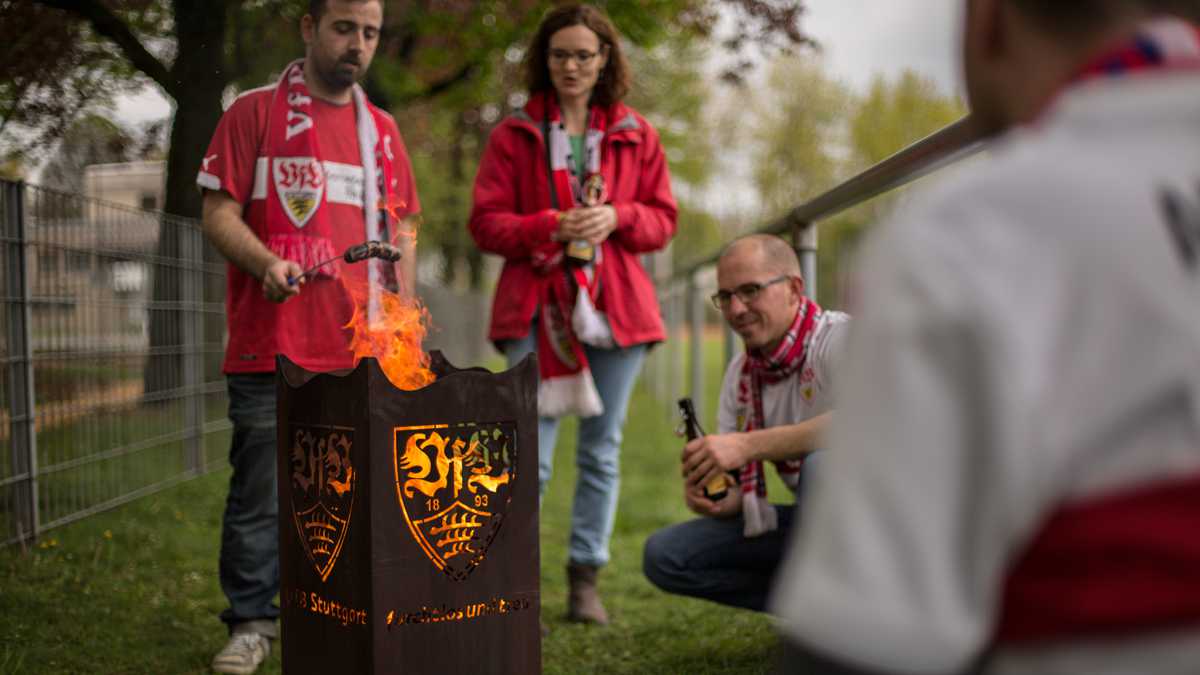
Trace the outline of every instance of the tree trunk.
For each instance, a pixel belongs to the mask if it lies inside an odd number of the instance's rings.
[[[169,215],[198,219],[201,212],[201,193],[194,182],[212,134],[222,113],[222,95],[229,81],[224,54],[226,20],[222,4],[203,0],[174,0],[179,55],[188,54],[187,58],[177,57],[170,73],[169,94],[174,98],[175,108],[168,154],[164,211]],[[198,311],[196,307],[182,307],[178,304],[182,299],[182,227],[191,227],[167,217],[161,225],[157,253],[158,261],[153,272],[153,308],[150,313],[150,355],[144,374],[146,394],[165,392],[182,386],[182,324],[187,312]],[[221,279],[211,280],[206,274],[203,294],[204,302],[220,302],[225,286]],[[223,323],[215,318],[205,321],[203,340],[209,344],[222,342]],[[206,244],[202,261],[209,263],[221,260],[211,246]]]

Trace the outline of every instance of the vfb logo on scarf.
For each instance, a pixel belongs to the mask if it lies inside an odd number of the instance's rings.
[[[432,425],[395,428],[393,456],[398,500],[411,534],[431,563],[454,580],[464,580],[482,562],[508,511],[515,479],[517,444],[515,422],[479,424]]]
[[[322,581],[326,580],[336,563],[349,529],[352,512],[356,475],[351,459],[354,431],[348,428],[301,425],[293,425],[291,429],[292,446],[289,450],[289,462],[291,469],[293,520],[305,551]]]
[[[280,202],[284,205],[286,213],[297,228],[303,228],[320,207],[323,197],[326,182],[322,163],[314,157],[277,157],[273,159],[272,177]]]

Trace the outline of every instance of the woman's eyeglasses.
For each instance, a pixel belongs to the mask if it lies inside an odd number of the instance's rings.
[[[581,67],[586,66],[599,56],[603,50],[597,51],[589,51],[583,50],[573,51],[558,49],[549,49],[548,54],[549,60],[556,65],[560,66],[566,64],[568,60],[573,60]]]
[[[720,310],[728,309],[733,297],[737,297],[743,304],[748,304],[754,301],[766,287],[790,279],[790,275],[782,275],[760,283],[749,283],[741,285],[732,290],[719,290],[710,296],[715,307]]]

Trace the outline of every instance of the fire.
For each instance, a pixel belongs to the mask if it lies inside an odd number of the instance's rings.
[[[430,318],[429,313],[417,297],[408,298],[383,289],[378,290],[380,297],[380,315],[372,322],[368,322],[367,313],[368,294],[364,285],[361,289],[352,289],[351,293],[355,301],[355,311],[347,327],[354,331],[350,347],[356,363],[365,356],[375,357],[391,383],[401,390],[417,390],[433,382],[437,378],[429,368],[430,358],[420,347],[427,331]]]

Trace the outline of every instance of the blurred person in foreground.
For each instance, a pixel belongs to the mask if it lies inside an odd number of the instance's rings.
[[[229,606],[221,615],[232,636],[211,664],[218,673],[253,673],[269,652],[280,609],[272,602],[279,590],[276,461],[276,410],[275,355],[283,354],[310,371],[324,371],[353,367],[348,324],[356,305],[343,282],[395,287],[397,269],[378,260],[356,265],[327,264],[309,278],[290,283],[305,270],[367,239],[392,239],[397,227],[412,227],[396,219],[419,209],[408,155],[392,117],[369,103],[356,82],[364,76],[378,44],[384,5],[378,0],[312,0],[301,24],[306,58],[289,64],[276,84],[245,92],[226,110],[215,132],[197,180],[203,191],[203,231],[229,262],[226,299],[229,337],[223,369],[227,376],[233,436],[229,459],[233,469],[223,522],[219,574]],[[411,290],[412,246],[405,246],[400,276]]]
[[[859,262],[859,300],[822,479],[806,497],[805,518],[772,598],[786,644],[783,673],[1183,674],[1200,672],[1200,228],[1200,35],[1197,4],[1143,0],[966,0],[964,70],[975,122],[997,136],[987,156],[910,203],[911,208],[871,235]]]
[[[728,324],[741,338],[746,350],[729,363],[720,391],[717,433],[688,442],[683,450],[684,497],[689,509],[702,517],[656,531],[645,543],[642,569],[649,580],[665,591],[764,612],[768,594],[797,516],[795,505],[772,504],[767,499],[764,464],[771,460],[784,483],[798,495],[811,476],[801,476],[803,459],[816,449],[831,416],[833,365],[849,325],[848,314],[824,310],[807,296],[796,252],[778,236],[758,234],[736,239],[723,250],[717,262],[718,291],[711,297]],[[728,487],[725,497],[713,501],[703,487],[723,477]]]
[[[607,562],[618,497],[620,448],[629,399],[648,346],[666,338],[654,287],[638,256],[664,248],[676,232],[677,206],[671,192],[667,164],[658,134],[642,116],[622,102],[632,78],[615,29],[607,17],[593,6],[569,4],[552,9],[543,19],[526,52],[525,73],[529,102],[492,131],[475,182],[469,230],[481,249],[505,258],[496,291],[488,336],[513,364],[535,350],[539,361],[539,479],[542,495],[549,481],[559,421],[566,415],[580,416],[576,449],[577,477],[568,550],[568,620],[604,624],[609,620],[596,586],[597,574]]]

